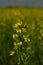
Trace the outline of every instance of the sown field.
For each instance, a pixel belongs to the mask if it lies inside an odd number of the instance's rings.
[[[0,8],[0,65],[43,65],[43,9],[39,8]]]

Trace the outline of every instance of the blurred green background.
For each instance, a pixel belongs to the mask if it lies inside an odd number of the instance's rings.
[[[24,8],[20,7],[22,8],[3,8],[5,9],[1,8],[0,9],[0,65],[43,65],[43,9],[35,8]],[[23,30],[25,31],[20,33],[20,30],[18,34],[16,31],[15,24],[18,24],[18,28],[16,25],[18,31],[19,27],[21,31],[24,27],[26,30],[27,31]],[[19,44],[18,46],[13,46],[16,44],[13,45],[14,42],[17,42],[20,41],[22,42],[22,45],[21,45]],[[28,40],[28,42],[26,39],[26,42],[23,38],[23,35],[26,35],[27,37],[27,33],[29,35]],[[15,40],[13,37],[13,34],[17,34],[18,36],[19,37]],[[20,25],[21,23],[20,22],[22,21],[22,25]],[[12,52],[10,55],[10,50]],[[19,45],[21,46],[19,48]],[[19,24],[18,23],[19,21]]]

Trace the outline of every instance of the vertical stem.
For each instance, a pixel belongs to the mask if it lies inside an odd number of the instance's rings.
[[[18,48],[18,60],[19,64],[17,65],[20,65],[20,48]]]

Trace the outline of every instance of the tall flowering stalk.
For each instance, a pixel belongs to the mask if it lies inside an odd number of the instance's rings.
[[[13,44],[14,48],[13,46],[13,51],[10,51],[10,56],[14,55],[16,53],[18,57],[17,56],[18,61],[18,65],[22,64],[21,63],[21,61],[22,61],[24,65],[26,65],[26,61],[29,57],[28,51],[31,49],[29,45],[30,41],[28,30],[28,25],[27,24],[22,22],[23,21],[18,21],[20,22],[16,22],[13,26],[14,32],[13,37],[14,41]]]

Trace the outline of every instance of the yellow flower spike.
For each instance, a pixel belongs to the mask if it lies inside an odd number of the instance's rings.
[[[16,51],[10,51],[10,56],[12,56],[15,52]]]

